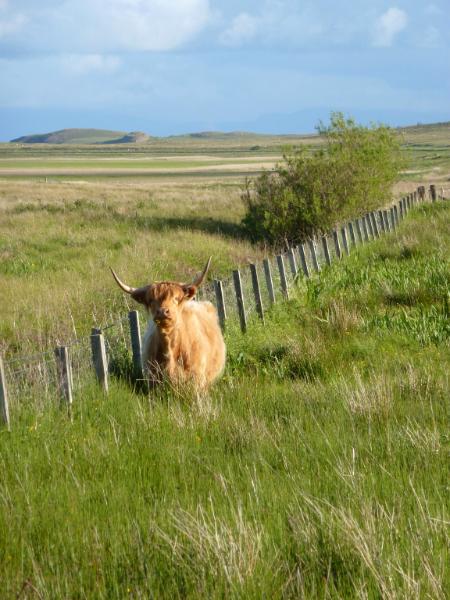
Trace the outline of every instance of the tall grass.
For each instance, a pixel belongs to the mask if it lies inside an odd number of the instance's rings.
[[[3,597],[146,598],[444,598],[449,587],[448,564],[449,537],[447,439],[450,359],[448,321],[448,295],[450,288],[448,206],[421,207],[394,233],[357,251],[307,283],[300,281],[291,301],[272,307],[265,327],[254,321],[245,337],[231,323],[227,333],[228,367],[222,380],[206,398],[193,398],[186,389],[173,389],[148,398],[116,380],[108,398],[89,385],[75,399],[72,423],[55,407],[36,413],[30,405],[19,408],[12,432],[0,431],[0,576]]]
[[[0,275],[2,282],[0,293],[0,308],[2,312],[0,327],[0,352],[7,355],[35,353],[61,341],[89,333],[91,326],[110,322],[112,316],[128,311],[127,299],[119,293],[110,275],[109,266],[113,266],[122,277],[134,286],[160,279],[188,280],[202,267],[209,256],[214,255],[212,276],[222,276],[249,257],[260,257],[262,252],[240,237],[239,224],[241,212],[238,188],[221,184],[202,185],[170,183],[158,186],[132,183],[84,184],[10,182],[0,184]]]

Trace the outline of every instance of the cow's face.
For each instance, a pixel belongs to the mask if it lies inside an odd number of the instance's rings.
[[[160,329],[170,329],[175,326],[179,319],[185,302],[193,298],[207,274],[210,265],[211,257],[202,272],[194,280],[192,284],[186,284],[171,282],[160,282],[151,284],[138,288],[131,287],[123,283],[113,271],[111,271],[118,285],[136,301],[146,306],[148,310],[152,315],[155,322]]]
[[[170,329],[176,325],[181,315],[185,302],[193,298],[197,290],[196,286],[191,285],[187,286],[181,284],[168,282],[162,282],[149,285],[143,302],[152,315],[155,322],[161,329]]]

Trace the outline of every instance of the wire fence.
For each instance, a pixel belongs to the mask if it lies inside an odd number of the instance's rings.
[[[424,202],[433,202],[447,199],[450,190],[442,187],[438,192],[433,184],[427,192],[423,186],[382,210],[374,211],[341,225],[327,235],[309,240],[277,256],[269,256],[262,264],[248,265],[233,272],[233,276],[206,284],[199,291],[198,300],[212,302],[217,308],[222,329],[230,322],[239,322],[243,333],[254,318],[264,320],[264,311],[273,303],[287,299],[297,277],[311,277],[325,265],[329,265],[349,253],[355,247],[396,229],[401,221],[413,207]],[[99,328],[93,329],[91,335],[74,339],[65,345],[41,353],[14,357],[5,361],[0,357],[0,422],[10,427],[10,413],[14,413],[19,407],[29,403],[38,410],[44,410],[49,403],[57,401],[70,406],[73,401],[73,393],[78,394],[97,380],[108,391],[108,376],[117,376],[133,382],[143,377],[141,353],[140,317],[136,310]]]

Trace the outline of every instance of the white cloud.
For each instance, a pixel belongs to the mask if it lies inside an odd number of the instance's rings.
[[[241,46],[256,39],[265,44],[279,43],[295,45],[301,45],[321,37],[325,32],[324,20],[319,14],[317,10],[307,4],[300,8],[296,2],[275,0],[265,0],[258,13],[254,14],[243,12],[234,17],[229,25],[219,36],[220,43],[229,46]]]
[[[106,56],[99,54],[70,54],[62,56],[61,61],[64,68],[75,74],[82,75],[91,72],[101,72],[109,74],[115,72],[121,66],[122,62],[120,58],[115,56]]]
[[[60,2],[44,0],[39,3],[30,2],[22,11],[29,23],[25,35],[19,40],[22,48],[52,52],[77,53],[97,53],[101,54],[122,51],[165,51],[177,48],[193,39],[209,22],[211,15],[209,0],[67,0]],[[13,33],[13,24],[20,25],[18,19],[24,18],[15,12],[11,4],[7,6],[4,0],[0,0],[6,8],[5,12],[9,20],[8,32]]]
[[[154,50],[161,51],[173,49],[188,41],[196,35],[207,23],[210,15],[209,0],[110,0],[106,2],[99,0],[85,2],[86,10],[90,14],[94,3],[98,26],[105,22],[106,26],[100,33],[109,39],[113,39],[120,48],[134,50]]]
[[[391,46],[396,35],[406,28],[408,18],[406,12],[396,7],[390,8],[378,18],[375,24],[373,35],[373,45],[381,47],[387,47]]]
[[[257,18],[246,13],[241,13],[232,20],[231,24],[220,36],[220,42],[228,46],[238,46],[253,39],[257,33],[259,22]]]

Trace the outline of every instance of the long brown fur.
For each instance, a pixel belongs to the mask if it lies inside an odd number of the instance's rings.
[[[209,302],[198,302],[193,299],[198,287],[174,282],[159,282],[135,290],[130,294],[133,298],[147,307],[150,317],[142,347],[143,364],[150,383],[155,384],[166,378],[174,384],[191,381],[197,389],[205,389],[222,373],[225,363],[226,350],[215,307]]]

